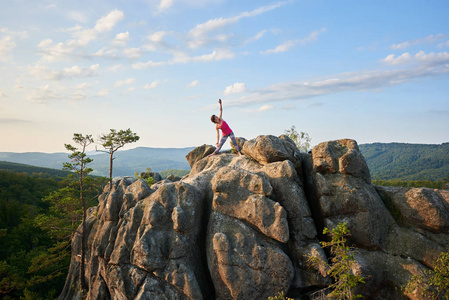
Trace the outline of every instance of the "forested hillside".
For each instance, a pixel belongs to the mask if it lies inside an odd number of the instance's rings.
[[[446,180],[449,175],[449,143],[444,143],[440,145],[422,144],[390,143],[375,143],[371,144],[361,144],[359,147],[368,164],[372,178],[375,180],[401,180],[405,181],[412,180],[428,180],[435,181]]]
[[[31,175],[35,175],[41,177],[66,177],[70,173],[67,171],[59,170],[50,168],[40,167],[33,166],[24,164],[10,162],[4,161],[0,161],[0,170],[7,170],[12,172],[21,173],[25,173]]]
[[[48,204],[41,199],[67,184],[58,178],[43,178],[37,175],[31,175],[10,171],[0,170],[0,299],[17,299],[26,296],[36,299],[49,299],[56,298],[60,290],[67,272],[66,268],[68,260],[50,265],[46,269],[35,272],[30,272],[32,263],[46,252],[45,250],[55,245],[58,241],[51,237],[35,223],[34,219],[37,215],[48,211]],[[60,276],[44,282],[35,281],[41,276],[51,274],[59,269],[64,269]]]

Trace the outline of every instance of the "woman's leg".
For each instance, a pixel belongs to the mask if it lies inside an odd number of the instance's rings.
[[[238,144],[237,144],[235,136],[233,132],[232,131],[230,135],[229,135],[235,147],[235,150],[238,152],[240,152]]]
[[[222,136],[222,137],[220,141],[219,147],[214,151],[214,154],[218,153],[221,149],[224,144],[229,136],[229,135],[225,136]]]

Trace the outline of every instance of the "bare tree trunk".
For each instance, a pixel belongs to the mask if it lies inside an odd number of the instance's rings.
[[[109,174],[109,189],[111,192],[112,188],[112,177],[113,161],[113,152],[110,152],[110,157]]]

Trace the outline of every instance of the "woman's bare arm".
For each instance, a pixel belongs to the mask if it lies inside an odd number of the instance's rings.
[[[220,137],[218,125],[216,125],[217,137],[217,143],[216,144],[218,148],[219,143],[219,139]]]
[[[219,118],[222,119],[222,102],[220,98],[219,101],[218,101],[220,109],[219,114]]]

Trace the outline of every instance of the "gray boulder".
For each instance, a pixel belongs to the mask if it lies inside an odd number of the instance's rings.
[[[434,262],[440,253],[449,249],[449,191],[442,190],[375,187],[371,182],[369,171],[355,141],[347,139],[322,143],[316,146],[310,154],[299,152],[292,140],[285,136],[278,137],[267,135],[250,140],[238,138],[244,156],[227,153],[208,157],[216,148],[204,144],[185,156],[191,166],[190,174],[179,180],[162,180],[150,187],[145,180],[128,177],[114,178],[111,190],[107,184],[97,206],[89,209],[86,222],[87,246],[84,277],[89,287],[86,295],[81,295],[79,282],[80,274],[81,240],[78,234],[72,239],[72,258],[66,283],[59,299],[219,299],[266,299],[281,292],[299,299],[331,284],[324,265],[315,269],[309,266],[307,257],[312,256],[324,263],[329,260],[318,242],[327,238],[322,233],[324,227],[332,228],[344,221],[352,233],[347,243],[353,248],[356,262],[351,271],[366,278],[366,284],[358,286],[358,291],[367,299],[419,299],[421,286],[408,295],[403,295],[399,289],[413,276],[435,267]]]

